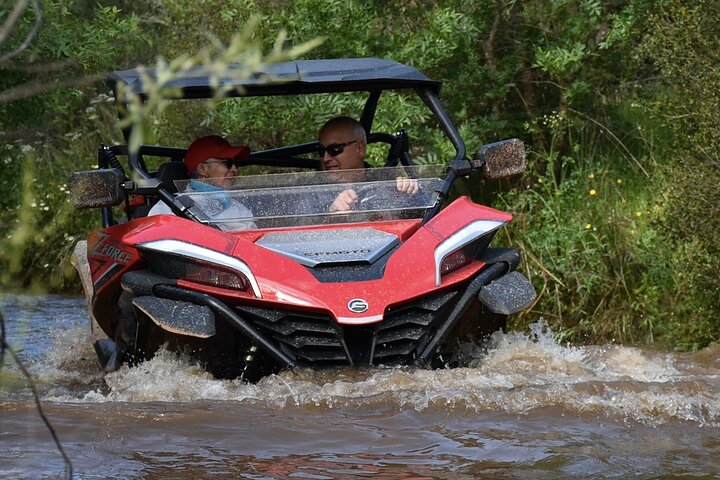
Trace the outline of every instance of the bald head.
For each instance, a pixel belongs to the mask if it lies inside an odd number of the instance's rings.
[[[365,130],[360,122],[350,117],[344,116],[338,116],[340,117],[335,117],[327,121],[321,128],[319,134],[320,138],[326,130],[338,131],[342,131],[347,133],[355,139],[360,139],[365,145],[367,142],[367,138]]]
[[[363,169],[366,153],[367,136],[362,126],[358,121],[351,118],[342,116],[333,118],[326,122],[320,130],[318,140],[323,154],[321,158],[321,169],[327,170]]]

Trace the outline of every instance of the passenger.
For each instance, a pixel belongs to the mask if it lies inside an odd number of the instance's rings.
[[[249,221],[240,221],[236,219],[252,218],[253,214],[251,210],[235,199],[231,198],[227,190],[232,187],[232,179],[238,174],[238,167],[250,159],[250,148],[246,145],[233,146],[223,137],[211,135],[199,138],[190,145],[184,157],[184,161],[190,180],[182,193],[178,197],[194,192],[207,193],[207,195],[192,195],[192,199],[196,209],[190,210],[200,212],[212,221],[217,221],[223,230],[244,230],[256,228],[255,222]],[[148,215],[173,214],[169,206],[161,201],[153,206]]]
[[[351,117],[341,116],[330,119],[324,124],[319,132],[318,138],[319,142],[318,153],[321,158],[321,169],[327,171],[335,171],[352,170],[338,175],[337,181],[344,183],[361,181],[364,175],[361,169],[367,166],[365,162],[367,141],[366,133],[361,123]],[[329,207],[329,212],[345,212],[353,209],[361,200],[355,188],[350,188],[340,192]],[[418,182],[410,178],[399,176],[395,178],[397,190],[412,196],[417,194],[419,190]],[[381,195],[373,195],[378,199],[375,203],[379,203]]]

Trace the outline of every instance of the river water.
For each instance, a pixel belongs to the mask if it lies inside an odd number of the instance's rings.
[[[72,467],[72,478],[85,479],[364,479],[465,479],[488,478],[529,479],[595,478],[720,478],[720,346],[693,353],[660,352],[621,346],[572,346],[558,344],[540,320],[528,332],[496,333],[487,349],[467,346],[473,359],[470,368],[431,371],[405,368],[286,373],[268,377],[256,385],[214,379],[186,359],[164,351],[147,363],[105,375],[99,372],[90,341],[86,309],[81,297],[0,295],[0,309],[5,317],[8,340],[32,373],[43,409]],[[24,377],[7,355],[0,373],[0,478],[69,478],[70,470],[38,412]]]

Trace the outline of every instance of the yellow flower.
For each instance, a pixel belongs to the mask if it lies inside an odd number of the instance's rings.
[[[590,230],[592,227],[593,226],[589,223],[585,225],[585,229]]]
[[[594,173],[591,173],[587,175],[587,178],[591,180],[595,178],[595,177]]]
[[[595,189],[590,189],[589,191],[589,195],[591,196],[595,196],[597,193]]]
[[[616,181],[618,185],[622,185],[623,183],[623,179],[619,178]]]
[[[642,212],[640,211],[636,211],[635,214],[636,218],[637,216],[638,218],[642,216]]]
[[[539,177],[537,180],[538,183],[540,184],[544,183],[544,180],[543,179]]]

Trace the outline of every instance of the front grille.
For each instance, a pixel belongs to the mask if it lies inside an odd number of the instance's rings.
[[[312,365],[321,366],[325,364],[340,365],[351,365],[347,353],[342,341],[342,332],[340,327],[334,323],[330,317],[326,315],[241,306],[236,308],[239,313],[267,335],[277,341],[285,351],[299,360]]]
[[[376,343],[374,351],[374,364],[406,364],[414,360],[415,354],[426,343],[430,336],[448,316],[459,293],[453,291],[430,297],[406,304],[388,311],[385,316],[385,320],[376,326]]]
[[[426,343],[433,333],[448,316],[459,296],[458,292],[451,291],[405,304],[388,310],[383,321],[377,324],[360,326],[337,325],[328,315],[241,306],[235,307],[239,314],[280,345],[283,350],[301,362],[315,367],[351,365],[395,365],[412,363],[416,354]]]

